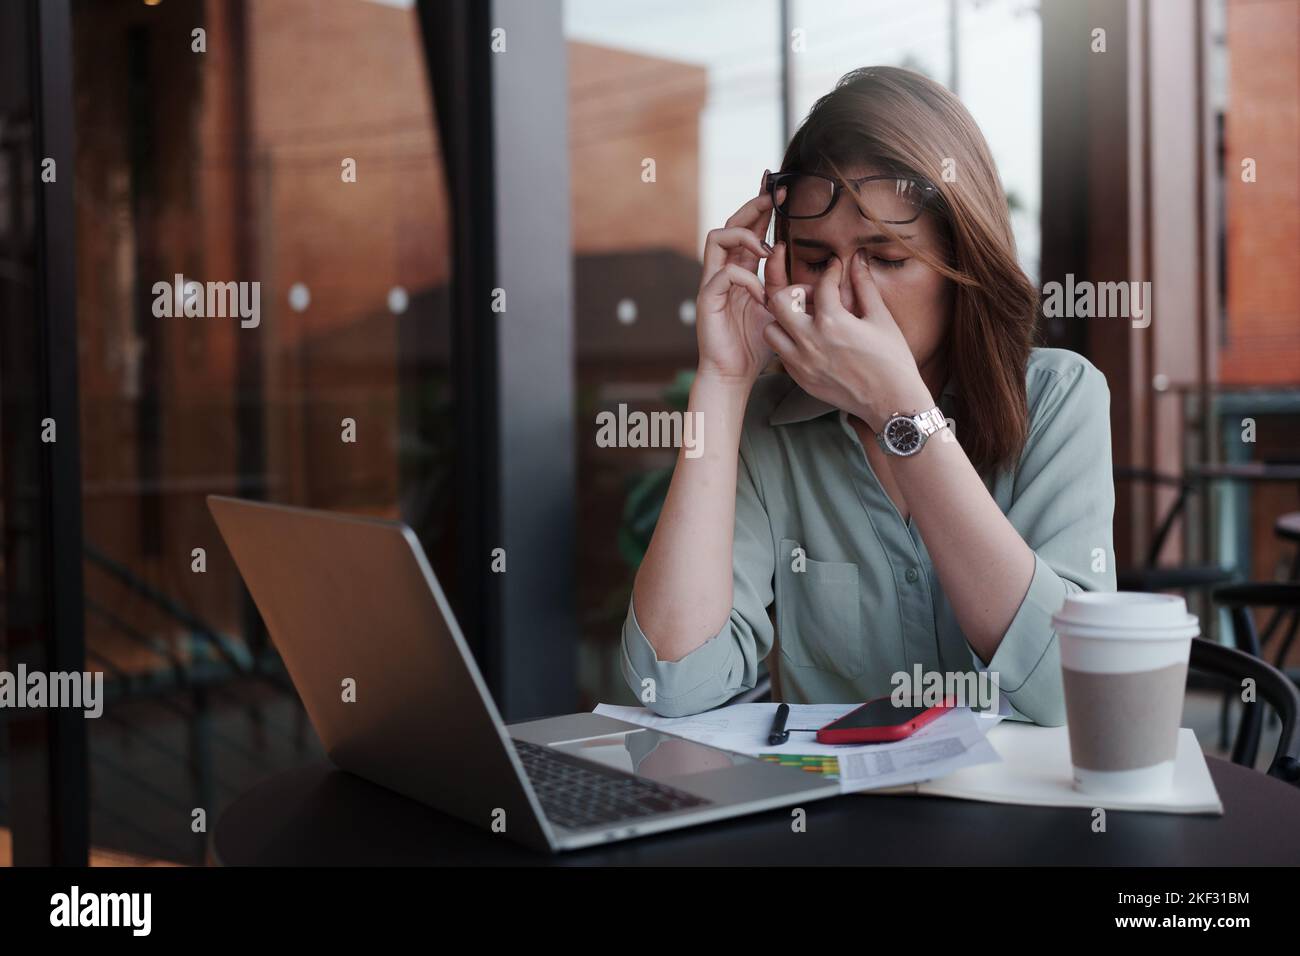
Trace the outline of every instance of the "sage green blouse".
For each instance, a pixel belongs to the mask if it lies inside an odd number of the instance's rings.
[[[782,699],[792,703],[855,703],[891,694],[893,673],[968,671],[985,668],[965,640],[915,525],[904,521],[875,476],[846,414],[802,391],[787,375],[761,375],[748,402],[740,446],[734,538],[734,605],[725,628],[677,662],[659,660],[640,627],[631,604],[623,626],[621,663],[625,678],[640,699],[646,678],[654,680],[654,699],[646,705],[665,717],[688,715],[714,707],[756,684],[763,659],[777,672]],[[1027,367],[1028,439],[1015,469],[984,477],[989,493],[1037,557],[1030,586],[989,665],[1015,718],[1055,726],[1065,721],[1058,647],[1050,618],[1070,592],[1114,589],[1112,526],[1114,501],[1107,382],[1083,356],[1059,349],[1034,349]],[[951,418],[954,393],[951,384],[942,394],[939,407]]]

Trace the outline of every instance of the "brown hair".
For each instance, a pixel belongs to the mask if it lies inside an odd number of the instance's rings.
[[[957,385],[956,435],[978,471],[1014,466],[1027,437],[1026,370],[1039,303],[1038,293],[1018,264],[1007,204],[989,148],[969,112],[950,91],[919,73],[895,67],[870,67],[849,72],[815,104],[787,147],[780,170],[825,174],[843,180],[838,169],[866,164],[890,173],[920,178],[939,190],[928,207],[938,220],[947,252],[946,262],[910,245],[884,223],[877,226],[955,284],[953,319],[946,347],[947,370]],[[776,238],[788,241],[788,222],[778,216]],[[945,167],[953,172],[945,182]]]

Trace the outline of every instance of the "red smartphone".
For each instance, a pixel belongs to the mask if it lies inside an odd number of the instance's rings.
[[[951,703],[930,707],[899,707],[887,696],[868,701],[844,716],[820,729],[815,737],[819,743],[837,744],[888,742],[904,739],[952,708]]]

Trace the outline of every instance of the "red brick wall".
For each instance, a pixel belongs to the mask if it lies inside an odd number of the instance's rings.
[[[1228,384],[1278,384],[1300,382],[1300,0],[1227,0],[1227,21],[1229,72],[1225,140],[1227,338],[1221,349],[1219,375]],[[1255,159],[1257,182],[1245,183],[1240,179],[1242,159]]]

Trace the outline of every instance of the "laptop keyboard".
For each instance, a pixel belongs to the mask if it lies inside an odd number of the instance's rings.
[[[511,740],[549,820],[559,825],[573,829],[618,823],[626,820],[707,805],[712,801],[649,780],[567,757],[547,747],[518,740]]]

